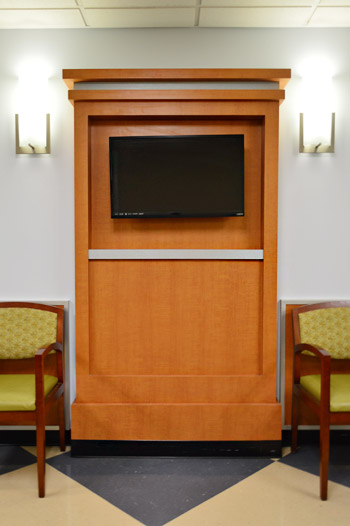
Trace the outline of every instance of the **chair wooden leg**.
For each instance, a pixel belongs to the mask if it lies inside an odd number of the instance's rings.
[[[291,433],[291,451],[295,454],[297,447],[298,424],[299,412],[299,401],[295,395],[293,395],[292,402],[292,412]]]
[[[328,416],[321,416],[320,423],[320,496],[321,500],[327,500],[328,486],[328,478],[329,456],[330,443],[329,420]]]
[[[37,457],[38,486],[39,496],[40,498],[45,497],[45,448],[46,444],[45,429],[45,425],[44,420],[38,419],[37,424],[36,435]]]
[[[65,451],[66,447],[65,442],[65,425],[64,404],[64,399],[63,395],[62,395],[59,400],[59,429],[60,445],[60,449],[61,451]]]

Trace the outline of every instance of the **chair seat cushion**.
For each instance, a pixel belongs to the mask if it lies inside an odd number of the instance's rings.
[[[330,378],[330,412],[350,412],[350,374],[332,374]],[[307,375],[301,377],[300,382],[301,385],[318,400],[320,400],[321,386],[321,375]]]
[[[35,374],[0,374],[0,411],[33,411],[36,409],[35,396]],[[46,397],[58,382],[58,378],[50,375],[44,375],[44,393]]]

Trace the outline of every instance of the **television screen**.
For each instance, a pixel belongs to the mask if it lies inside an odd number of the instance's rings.
[[[244,135],[191,135],[189,136],[156,136],[110,137],[111,218],[192,217],[223,217],[244,215]]]

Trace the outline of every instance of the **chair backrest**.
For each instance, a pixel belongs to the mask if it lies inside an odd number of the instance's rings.
[[[63,311],[61,308],[33,303],[11,302],[0,303],[0,359],[15,359],[32,358],[39,348],[46,347],[52,343],[57,341],[62,343],[62,331]]]
[[[332,359],[350,359],[350,302],[340,301],[342,302],[327,302],[300,307],[293,310],[293,321],[294,343],[307,343],[319,346],[330,353]],[[306,350],[304,354],[309,354]]]

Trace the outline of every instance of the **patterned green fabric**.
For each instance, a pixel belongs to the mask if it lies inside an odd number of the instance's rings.
[[[35,378],[34,374],[4,374],[0,376],[0,411],[34,411],[36,407]],[[44,375],[44,394],[46,397],[58,382],[56,377],[48,375]]]
[[[31,358],[39,348],[46,347],[56,341],[57,331],[57,314],[49,311],[27,308],[18,308],[0,308],[0,359],[14,359]]]
[[[301,343],[307,343],[319,346],[330,353],[333,359],[350,359],[350,308],[342,307],[328,308],[310,311],[299,314],[299,322]],[[306,351],[305,353],[311,354]]]
[[[350,412],[350,374],[332,374],[330,378],[330,412]],[[318,400],[320,400],[321,388],[321,375],[307,375],[301,377],[300,384]]]

